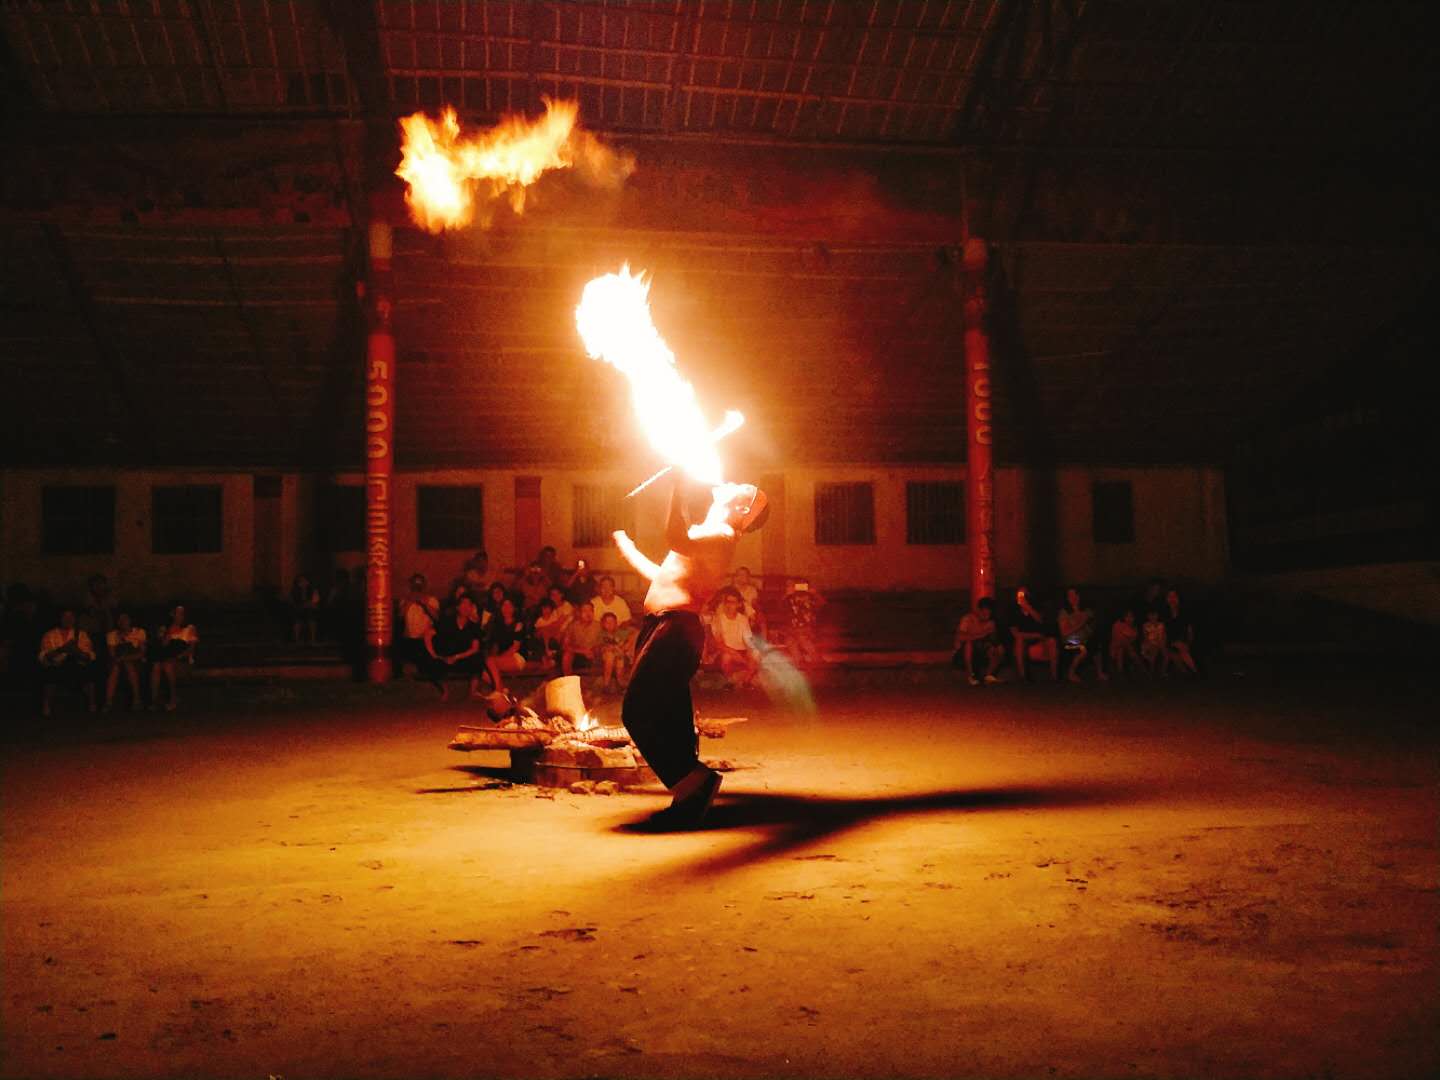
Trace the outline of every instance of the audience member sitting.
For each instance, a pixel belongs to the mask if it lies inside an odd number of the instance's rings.
[[[482,646],[482,629],[479,613],[473,600],[467,595],[461,597],[454,611],[444,613],[425,639],[426,649],[431,661],[427,673],[438,690],[441,701],[448,700],[448,691],[444,680],[450,673],[468,676],[470,697],[479,697],[480,676],[486,671],[486,659]]]
[[[426,575],[414,573],[409,580],[409,592],[399,603],[401,627],[401,636],[396,648],[397,659],[402,672],[406,665],[411,665],[417,675],[428,668],[429,654],[425,645],[425,639],[433,630],[440,616],[440,604],[438,598],[428,592]]]
[[[750,622],[753,632],[762,639],[766,636],[767,628],[764,615],[759,606],[760,590],[753,580],[749,568],[741,565],[732,575],[732,586],[742,597],[742,610]]]
[[[596,663],[602,627],[596,619],[593,606],[587,602],[575,607],[575,616],[566,628],[562,641],[562,673],[567,676],[592,669]]]
[[[792,660],[797,667],[804,668],[818,664],[821,660],[817,636],[817,614],[825,602],[824,596],[807,579],[797,578],[787,583],[784,594],[784,600],[788,614],[788,629],[786,643]]]
[[[1147,611],[1145,623],[1141,626],[1141,639],[1140,656],[1147,670],[1153,674],[1158,670],[1160,674],[1168,674],[1169,656],[1166,639],[1166,629],[1157,610],[1151,609]]]
[[[103,709],[107,712],[113,708],[120,678],[123,674],[130,693],[130,707],[132,711],[141,709],[141,687],[140,670],[145,658],[147,637],[144,629],[133,625],[129,612],[120,609],[115,616],[115,627],[107,633],[107,647],[109,663]]]
[[[508,590],[504,584],[497,580],[490,585],[483,606],[479,607],[479,616],[482,627],[486,626],[493,618],[500,614],[501,608],[506,601],[511,599]]]
[[[1176,588],[1170,588],[1165,595],[1165,606],[1162,610],[1161,616],[1165,626],[1168,658],[1174,660],[1181,669],[1193,674],[1199,674],[1194,654],[1194,641],[1195,633],[1193,624],[1182,610],[1180,594]]]
[[[535,621],[535,632],[544,644],[547,656],[553,658],[553,662],[558,665],[561,661],[562,645],[565,632],[574,617],[575,608],[565,599],[563,589],[554,585],[550,590],[548,598],[541,604],[541,614]]]
[[[88,634],[77,627],[75,610],[66,607],[60,613],[58,624],[42,636],[38,654],[41,671],[42,691],[41,714],[48,718],[51,714],[54,694],[56,686],[79,687],[84,691],[89,711],[94,712],[96,707],[93,673],[96,654]]]
[[[524,618],[533,619],[538,612],[540,603],[548,594],[552,583],[539,563],[532,563],[527,567],[517,583],[520,610]]]
[[[566,588],[566,596],[577,609],[590,604],[598,590],[598,585],[585,559],[579,559],[574,573],[570,578]]]
[[[634,628],[627,623],[621,623],[613,611],[606,611],[600,619],[601,631],[599,647],[602,666],[601,690],[612,688],[617,692],[628,684],[628,668],[632,661],[636,635]]]
[[[744,689],[752,687],[760,671],[760,662],[751,626],[743,611],[743,598],[734,588],[728,587],[722,590],[719,610],[711,617],[710,628],[715,641],[715,654],[721,672],[729,682],[729,688]]]
[[[1103,652],[1093,646],[1096,633],[1096,620],[1093,610],[1083,606],[1079,591],[1073,587],[1066,590],[1066,602],[1058,617],[1059,637],[1064,649],[1072,657],[1066,678],[1071,682],[1078,683],[1082,681],[1077,670],[1087,658],[1092,660],[1098,680],[1104,681],[1108,679],[1103,666]]]
[[[169,610],[166,623],[158,630],[152,647],[151,694],[150,708],[161,708],[161,683],[168,683],[169,697],[163,707],[168,711],[174,711],[178,706],[177,669],[180,664],[193,664],[198,635],[194,626],[187,621],[185,606],[177,603]]]
[[[303,573],[294,578],[290,592],[290,606],[292,626],[292,640],[298,643],[305,641],[312,645],[317,642],[321,600],[320,592]]]
[[[1015,622],[1011,629],[1017,673],[1022,681],[1027,678],[1026,661],[1047,662],[1050,667],[1052,678],[1058,681],[1058,643],[1054,626],[1034,604],[1031,593],[1024,585],[1016,590],[1017,613]]]
[[[997,672],[1004,659],[1005,649],[1000,640],[994,613],[993,598],[982,596],[975,603],[971,611],[962,616],[956,630],[952,666],[965,669],[970,686],[979,686],[982,679],[976,675],[975,654],[979,650],[985,661],[984,683],[994,684],[999,681]]]
[[[502,601],[499,610],[486,626],[485,637],[486,668],[495,692],[504,692],[503,677],[505,673],[516,673],[524,669],[525,659],[521,651],[525,627],[513,601],[508,597]]]
[[[1118,674],[1124,674],[1127,663],[1133,667],[1138,667],[1141,661],[1137,648],[1137,641],[1139,633],[1134,608],[1127,608],[1112,626],[1109,641],[1109,654],[1112,666]]]
[[[603,621],[605,615],[612,614],[616,617],[617,623],[623,626],[631,623],[632,615],[627,601],[617,593],[613,577],[606,575],[599,579],[599,591],[591,601],[597,618]]]
[[[552,546],[546,545],[538,552],[536,560],[550,580],[551,584],[565,587],[570,577],[570,572],[559,563],[556,549]]]

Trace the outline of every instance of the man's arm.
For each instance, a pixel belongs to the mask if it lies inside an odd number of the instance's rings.
[[[678,476],[671,485],[665,532],[666,543],[669,549],[684,554],[689,554],[694,546],[689,535],[689,526],[684,517],[684,500],[682,496],[682,483]]]
[[[617,530],[612,535],[617,547],[622,555],[634,570],[649,581],[653,581],[659,574],[660,567],[641,552],[624,530]]]

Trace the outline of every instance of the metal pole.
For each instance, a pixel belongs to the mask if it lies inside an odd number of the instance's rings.
[[[367,338],[365,386],[366,528],[366,598],[365,631],[366,677],[370,683],[386,683],[392,676],[391,646],[393,635],[393,613],[391,581],[393,526],[394,402],[395,345],[392,327],[393,281],[391,270],[392,228],[386,221],[372,220],[368,231],[369,269],[365,285],[369,330]]]
[[[988,250],[982,239],[968,239],[964,242],[962,268],[966,413],[967,421],[967,541],[969,550],[971,602],[995,595],[994,568],[995,523],[993,461],[993,421],[990,346],[987,326],[988,306]]]

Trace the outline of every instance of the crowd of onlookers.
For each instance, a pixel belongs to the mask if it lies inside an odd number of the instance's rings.
[[[424,574],[412,574],[405,594],[397,601],[396,658],[405,669],[434,683],[445,699],[447,678],[465,678],[472,696],[506,690],[506,678],[522,671],[586,676],[602,692],[623,690],[634,661],[641,616],[619,592],[613,575],[595,572],[582,558],[571,568],[560,563],[555,548],[547,545],[526,565],[493,572],[483,550],[468,560],[443,596],[435,594]],[[753,687],[769,637],[783,633],[792,656],[801,664],[818,663],[819,652],[815,642],[815,614],[824,599],[803,580],[789,583],[784,596],[784,628],[770,628],[760,602],[760,589],[743,566],[732,575],[732,583],[718,593],[706,613],[707,639],[704,663],[720,673],[729,687]]]
[[[1013,602],[1000,614],[993,599],[981,596],[960,619],[955,632],[952,664],[965,672],[971,685],[1000,683],[1002,669],[1012,665],[1016,678],[1026,680],[1037,666],[1058,682],[1062,675],[1071,682],[1082,682],[1087,671],[1100,681],[1109,680],[1111,670],[1116,674],[1139,673],[1165,677],[1173,672],[1195,676],[1201,674],[1195,619],[1177,587],[1153,578],[1141,590],[1102,613],[1088,603],[1076,586],[1065,590],[1063,603],[1051,608],[1034,591],[1022,585],[1015,590]]]
[[[182,603],[173,603],[146,628],[145,620],[115,597],[105,576],[96,573],[86,581],[84,601],[75,605],[52,605],[22,582],[12,584],[5,590],[0,618],[0,672],[9,688],[30,692],[38,690],[41,714],[49,717],[58,693],[71,692],[82,696],[89,711],[119,707],[175,710],[179,702],[177,674],[182,666],[193,663],[199,636]]]

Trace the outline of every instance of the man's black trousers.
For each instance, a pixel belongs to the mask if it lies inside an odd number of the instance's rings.
[[[688,611],[667,611],[645,617],[637,642],[636,658],[622,708],[622,721],[648,764],[667,787],[673,787],[699,763],[690,681],[699,667],[704,643],[704,631],[698,614]]]

